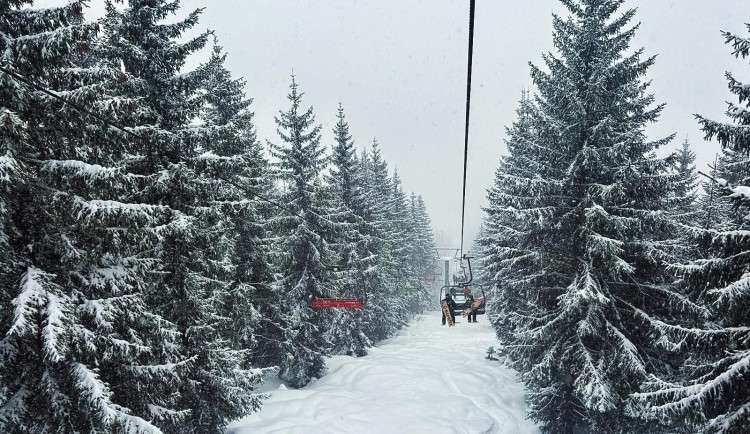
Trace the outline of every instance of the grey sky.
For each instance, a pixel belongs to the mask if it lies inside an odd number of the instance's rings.
[[[205,6],[199,29],[212,28],[229,55],[227,64],[235,76],[247,79],[247,94],[254,99],[255,120],[260,140],[277,141],[273,116],[289,105],[286,99],[292,68],[305,95],[304,104],[314,106],[317,121],[323,124],[323,142],[330,145],[337,103],[343,103],[357,147],[369,146],[375,136],[391,168],[398,168],[405,190],[423,194],[441,247],[459,245],[468,14],[468,0],[182,0],[184,11]],[[675,148],[688,136],[699,159],[699,169],[712,160],[719,147],[705,143],[692,114],[724,119],[725,101],[730,99],[723,73],[729,69],[740,79],[750,78],[746,63],[733,59],[718,30],[746,34],[745,22],[750,22],[750,3],[746,0],[628,0],[624,6],[639,8],[635,20],[642,23],[633,47],[645,47],[645,55],[659,55],[649,75],[657,102],[667,103],[659,124],[647,130],[652,139],[676,133],[670,149]],[[566,13],[557,0],[477,0],[471,125],[467,195],[465,250],[469,248],[483,215],[481,207],[504,147],[504,126],[511,124],[522,88],[531,86],[528,62],[541,63],[541,54],[552,49],[551,12]],[[101,14],[103,0],[92,0],[91,16]],[[36,1],[39,6],[62,3],[54,0]],[[191,59],[193,66],[203,59]]]

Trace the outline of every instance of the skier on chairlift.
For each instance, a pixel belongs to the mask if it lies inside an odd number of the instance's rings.
[[[457,306],[455,302],[452,298],[450,294],[451,293],[446,292],[445,294],[445,298],[444,300],[448,306],[452,322],[455,324],[455,310]],[[442,325],[446,325],[446,318],[444,313],[443,312],[442,319]]]
[[[471,309],[468,314],[468,318],[467,320],[470,324],[471,322],[475,323],[477,322],[476,317],[477,313],[476,312],[476,307],[472,306],[475,300],[468,286],[465,286],[462,291],[465,295],[466,299],[464,306],[464,309]]]

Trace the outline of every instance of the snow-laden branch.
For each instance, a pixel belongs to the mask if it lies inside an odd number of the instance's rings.
[[[71,367],[77,383],[76,388],[80,390],[85,397],[87,403],[102,421],[109,425],[121,425],[122,431],[131,434],[160,434],[163,432],[150,423],[139,417],[128,414],[125,409],[111,403],[110,398],[111,393],[105,384],[100,380],[96,374],[80,363],[74,363]]]
[[[706,177],[711,180],[720,187],[720,192],[734,202],[736,206],[743,206],[750,207],[750,187],[746,186],[734,186],[724,179],[716,178],[699,171],[698,173]]]
[[[12,336],[22,335],[27,332],[35,334],[37,327],[34,317],[36,313],[43,306],[45,298],[45,291],[40,281],[44,275],[42,271],[32,267],[29,267],[21,280],[20,290],[18,296],[12,301],[15,307],[13,323],[7,333],[7,335]]]

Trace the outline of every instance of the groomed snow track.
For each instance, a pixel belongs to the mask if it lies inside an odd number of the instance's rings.
[[[519,434],[539,432],[533,423],[524,418],[523,386],[515,381],[515,373],[498,363],[485,358],[487,347],[498,345],[486,316],[479,316],[476,324],[459,317],[456,327],[441,326],[439,311],[418,316],[396,336],[379,344],[365,357],[336,356],[327,360],[328,374],[302,389],[290,390],[276,380],[268,380],[261,390],[273,393],[260,412],[230,424],[227,434],[278,433],[505,433]]]

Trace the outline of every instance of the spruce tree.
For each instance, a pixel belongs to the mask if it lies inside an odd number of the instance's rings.
[[[176,42],[179,37],[198,23],[200,9],[190,12],[186,18],[170,23],[163,23],[170,15],[179,13],[179,3],[162,0],[129,0],[124,10],[107,1],[107,13],[103,20],[104,36],[109,43],[104,58],[122,67],[132,78],[126,81],[123,91],[129,98],[138,98],[138,132],[142,139],[131,160],[132,171],[140,176],[139,188],[129,196],[137,202],[160,207],[168,212],[168,218],[158,229],[158,242],[152,253],[159,264],[148,279],[146,292],[149,308],[175,324],[180,333],[178,352],[191,363],[185,379],[177,383],[177,404],[189,414],[181,423],[164,428],[177,431],[221,432],[229,421],[242,416],[259,405],[251,390],[259,378],[257,370],[249,369],[246,356],[235,346],[231,320],[227,319],[229,293],[235,283],[231,265],[234,243],[232,218],[216,202],[235,188],[216,176],[223,165],[230,177],[234,174],[226,160],[243,151],[235,148],[248,145],[232,135],[233,124],[223,124],[223,118],[243,103],[235,91],[232,100],[225,101],[225,110],[203,111],[207,121],[203,126],[193,123],[217,89],[207,89],[206,69],[181,71],[188,56],[205,46],[210,32],[205,32],[184,42]],[[221,80],[219,69],[213,68],[213,80]]]
[[[715,191],[733,201],[738,215],[723,215],[723,221],[714,224],[715,214],[698,234],[702,234],[707,254],[678,267],[687,290],[711,309],[710,313],[685,327],[664,327],[675,346],[686,359],[679,372],[673,375],[653,376],[647,386],[653,390],[635,396],[639,401],[649,403],[652,417],[667,418],[686,425],[692,432],[729,433],[743,433],[750,429],[748,410],[750,402],[746,379],[750,362],[750,348],[747,343],[750,336],[747,311],[750,301],[750,265],[747,254],[750,250],[747,213],[750,205],[747,172],[750,141],[746,130],[750,122],[748,115],[749,88],[727,72],[730,92],[736,95],[739,103],[730,103],[727,112],[730,122],[712,120],[702,116],[696,116],[708,140],[715,139],[722,145],[724,155],[715,169],[722,177],[715,181]],[[726,43],[732,46],[735,57],[746,59],[750,53],[750,39],[725,32]]]
[[[388,287],[393,299],[400,299],[399,308],[403,307],[403,312],[393,312],[393,319],[399,328],[407,323],[411,314],[419,311],[418,299],[410,295],[409,291],[404,289],[413,287],[418,284],[413,262],[411,262],[413,246],[415,242],[413,223],[406,196],[401,185],[401,180],[396,169],[391,179],[392,190],[390,196],[388,220],[391,227],[393,267],[389,276],[389,283]]]
[[[411,206],[411,218],[413,226],[413,243],[410,250],[410,256],[408,260],[411,265],[413,272],[413,280],[419,289],[419,293],[415,295],[418,309],[417,313],[434,308],[435,301],[428,288],[423,284],[424,278],[431,277],[434,269],[435,261],[435,244],[430,219],[422,196],[412,193],[410,198]]]
[[[1,263],[3,302],[14,296],[12,315],[4,315],[0,327],[1,429],[11,432],[100,431],[158,432],[160,426],[182,423],[186,415],[175,400],[176,384],[191,363],[175,350],[178,336],[173,325],[148,309],[144,286],[156,261],[149,253],[159,235],[154,229],[170,214],[161,207],[133,202],[129,196],[140,178],[128,170],[127,160],[136,152],[137,141],[84,112],[42,93],[35,87],[3,73],[2,98],[3,142],[15,173],[10,186],[4,224],[10,262]],[[102,59],[107,44],[95,38],[100,25],[82,22],[82,2],[45,10],[19,9],[26,1],[2,4],[4,35],[4,53],[11,55],[3,66],[89,110],[129,126],[136,105],[116,92],[129,75]]]
[[[661,366],[657,327],[661,320],[670,319],[673,310],[686,309],[664,270],[665,242],[672,238],[665,201],[671,194],[674,180],[668,160],[657,158],[652,152],[672,138],[648,142],[643,131],[647,123],[656,121],[663,106],[650,107],[654,100],[642,78],[655,58],[642,59],[643,50],[627,53],[636,28],[625,28],[636,13],[633,9],[616,16],[621,0],[565,0],[570,18],[554,17],[554,40],[558,55],[544,55],[548,72],[532,65],[532,77],[538,89],[536,102],[539,112],[538,135],[520,158],[529,158],[531,163],[514,169],[530,171],[518,181],[526,193],[510,198],[524,207],[511,218],[522,221],[508,225],[515,240],[508,244],[513,255],[527,253],[512,260],[527,260],[528,271],[521,276],[534,284],[520,283],[529,290],[526,306],[521,299],[518,325],[512,325],[511,356],[529,390],[528,403],[531,418],[543,424],[543,431],[564,433],[577,431],[616,432],[622,428],[658,431],[658,421],[641,422],[626,401],[650,371]]]
[[[332,247],[337,253],[335,260],[347,269],[336,281],[338,293],[344,298],[362,299],[366,304],[367,282],[365,272],[368,264],[362,259],[366,258],[366,247],[363,243],[368,231],[367,222],[355,211],[362,208],[362,191],[357,182],[357,164],[352,137],[349,132],[349,127],[341,102],[337,113],[337,122],[333,131],[335,141],[332,154],[332,166],[327,177],[330,193],[331,219],[337,229],[333,234]],[[332,353],[363,356],[372,343],[363,331],[368,320],[366,310],[337,309],[332,313],[335,317],[327,332],[333,344]]]
[[[672,241],[664,240],[665,251],[671,258],[665,260],[672,264],[681,263],[698,254],[693,238],[695,234],[697,224],[701,219],[700,198],[698,194],[698,176],[695,165],[695,156],[687,137],[683,142],[680,149],[672,155],[672,171],[676,177],[672,195],[665,202],[666,211],[670,214],[670,220],[674,226]]]
[[[696,204],[697,200],[698,176],[695,165],[695,154],[690,148],[690,143],[686,138],[676,156],[675,166],[675,170],[677,174],[677,183],[675,187],[674,208],[674,218],[684,222],[692,223],[697,217]]]
[[[374,227],[374,235],[377,239],[376,292],[370,301],[370,308],[378,319],[369,326],[368,334],[375,342],[384,339],[396,331],[402,323],[401,319],[406,316],[406,308],[397,302],[398,298],[396,292],[394,276],[399,265],[394,254],[394,244],[399,241],[395,235],[397,229],[391,219],[393,214],[391,207],[393,203],[391,196],[393,192],[392,181],[388,174],[388,164],[383,158],[377,141],[373,140],[368,157],[366,161],[367,165],[365,169],[368,182],[363,186],[371,221]]]
[[[233,238],[228,265],[233,276],[223,307],[230,311],[223,314],[232,320],[231,330],[233,345],[240,347],[253,366],[269,367],[278,365],[280,361],[277,342],[281,336],[281,313],[277,294],[273,291],[271,261],[268,251],[271,246],[270,231],[265,222],[279,210],[256,196],[275,197],[273,186],[260,143],[257,139],[253,119],[254,115],[250,108],[252,100],[245,97],[245,80],[232,78],[225,65],[227,55],[216,42],[211,57],[199,70],[203,83],[201,91],[204,104],[200,112],[207,131],[212,137],[202,158],[207,175],[215,179],[217,196],[213,199],[220,212],[231,217],[231,226],[220,236]]]
[[[201,212],[203,216],[213,215],[210,224],[218,229],[213,244],[224,246],[210,263],[207,271],[212,280],[225,282],[215,289],[212,304],[217,319],[212,325],[226,341],[224,353],[214,357],[228,370],[232,369],[237,374],[226,389],[216,388],[221,397],[206,400],[215,403],[225,400],[220,406],[234,413],[220,415],[227,420],[237,419],[260,407],[259,397],[250,393],[259,379],[257,366],[272,366],[275,347],[268,348],[266,344],[271,336],[278,337],[278,311],[271,290],[272,274],[265,250],[269,243],[264,223],[270,215],[269,204],[260,200],[257,195],[270,196],[272,189],[260,145],[257,140],[250,109],[251,100],[245,98],[244,79],[233,79],[224,65],[227,55],[215,41],[211,58],[196,71],[202,80],[200,93],[204,103],[200,115],[205,122],[198,130],[203,136],[195,166],[197,174],[206,178],[206,204]]]
[[[325,161],[324,150],[320,143],[321,126],[316,125],[312,106],[305,111],[301,107],[303,93],[298,92],[298,85],[293,75],[288,98],[291,104],[289,109],[281,112],[275,119],[282,144],[270,144],[273,155],[279,160],[277,177],[286,183],[283,201],[293,214],[277,215],[274,224],[278,226],[277,235],[281,242],[278,251],[277,272],[282,276],[276,283],[283,298],[277,302],[284,304],[284,342],[279,376],[294,387],[300,387],[321,376],[324,368],[324,358],[332,344],[324,339],[326,328],[331,322],[331,312],[312,309],[312,299],[331,297],[335,289],[322,261],[330,255],[323,227],[328,224],[320,180]]]
[[[328,181],[332,189],[340,202],[348,208],[352,209],[355,205],[355,201],[362,198],[357,197],[358,192],[355,180],[356,163],[354,145],[342,104],[339,102],[337,113],[337,122],[333,131],[335,143],[333,146],[332,161],[333,166],[328,177]]]
[[[382,212],[380,203],[376,197],[374,164],[367,149],[363,149],[357,161],[355,173],[356,184],[360,199],[355,202],[354,212],[360,222],[358,229],[360,236],[358,243],[358,257],[361,261],[361,271],[358,277],[358,284],[364,288],[366,297],[366,308],[363,312],[363,332],[373,342],[383,339],[388,336],[385,324],[387,320],[387,306],[384,295],[384,281],[383,266],[381,262],[381,252],[385,242],[381,237],[378,225],[378,217]]]
[[[721,199],[721,189],[717,184],[709,179],[706,179],[700,183],[702,193],[698,196],[697,203],[698,212],[696,225],[702,229],[706,230],[713,229],[718,229],[727,223],[727,217],[731,212],[731,208],[730,204]],[[708,175],[714,178],[720,178],[719,172],[723,170],[721,168],[724,158],[723,154],[716,154],[714,161],[709,167],[710,169]]]
[[[516,121],[506,130],[508,155],[502,157],[492,186],[487,193],[488,202],[485,233],[480,242],[484,275],[489,286],[488,291],[493,302],[488,304],[488,313],[494,323],[498,337],[505,345],[500,351],[513,351],[513,335],[516,329],[521,327],[534,316],[535,309],[532,300],[553,305],[555,294],[537,293],[537,288],[554,287],[557,277],[554,273],[542,273],[545,263],[549,264],[548,269],[564,269],[565,263],[548,262],[557,258],[552,255],[545,256],[545,249],[534,250],[527,240],[545,240],[554,221],[548,220],[549,198],[556,196],[559,185],[553,179],[560,176],[560,172],[543,172],[554,167],[550,164],[545,165],[540,157],[552,153],[540,139],[542,125],[536,108],[525,91],[516,110]],[[511,359],[515,368],[522,372],[528,369],[528,359],[520,355]]]

